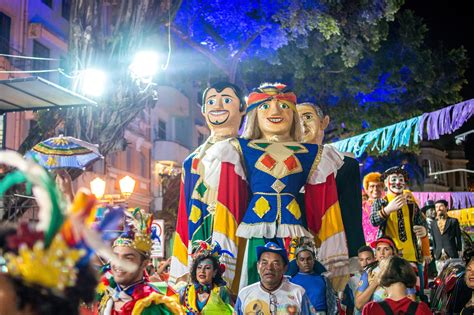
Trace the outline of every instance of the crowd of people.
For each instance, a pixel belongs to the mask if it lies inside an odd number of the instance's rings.
[[[357,160],[321,143],[330,119],[313,103],[297,103],[296,95],[283,84],[263,84],[245,99],[239,87],[227,82],[220,82],[203,91],[202,112],[211,131],[210,137],[184,161],[176,231],[171,255],[157,266],[153,264],[150,255],[155,236],[151,228],[152,214],[140,209],[108,209],[100,222],[94,222],[94,196],[82,190],[73,197],[69,187],[64,198],[54,181],[38,166],[17,156],[0,159],[14,162],[22,176],[0,182],[0,194],[23,181],[34,186],[33,192],[39,203],[41,219],[37,228],[26,225],[4,225],[0,232],[0,314],[104,314],[108,315],[143,314],[270,314],[432,314],[425,290],[428,286],[428,268],[434,264],[439,274],[451,259],[464,258],[466,269],[463,284],[466,292],[458,308],[463,315],[473,311],[474,266],[471,248],[463,248],[459,221],[448,216],[446,200],[437,200],[420,208],[408,188],[409,176],[402,166],[394,166],[381,173],[368,173],[361,182]],[[357,257],[358,268],[351,270],[350,257]],[[120,236],[111,239],[109,231],[121,230]],[[238,131],[245,115],[247,119],[240,138]]]

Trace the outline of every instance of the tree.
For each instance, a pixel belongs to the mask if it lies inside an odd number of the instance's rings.
[[[397,13],[395,21],[390,24],[389,35],[377,51],[367,49],[362,59],[353,67],[348,67],[341,56],[333,53],[322,56],[315,48],[319,42],[314,33],[308,36],[309,47],[304,49],[298,48],[296,43],[291,43],[279,51],[279,58],[282,62],[278,67],[272,66],[267,62],[250,60],[244,64],[244,77],[246,81],[255,85],[270,80],[280,80],[292,83],[301,101],[312,101],[322,106],[331,116],[333,132],[327,136],[326,140],[338,136],[346,137],[384,126],[461,101],[461,87],[467,83],[464,76],[468,61],[465,49],[461,47],[456,49],[447,50],[440,44],[434,47],[429,47],[426,42],[427,28],[422,19],[416,16],[410,10]]]
[[[126,145],[124,137],[125,127],[147,106],[153,106],[155,101],[152,89],[142,89],[133,81],[128,72],[128,66],[134,54],[141,48],[145,48],[160,39],[160,35],[166,34],[162,27],[170,21],[181,4],[180,0],[173,1],[151,0],[127,0],[115,1],[73,0],[71,4],[69,49],[68,58],[71,73],[77,73],[89,67],[99,67],[109,72],[109,79],[106,93],[98,100],[99,106],[86,108],[44,112],[39,115],[39,123],[32,129],[20,148],[20,152],[25,152],[35,144],[51,135],[54,128],[62,124],[65,134],[90,142],[99,144],[102,154],[124,149]],[[73,80],[72,85],[73,91],[77,89],[78,80]]]
[[[320,65],[322,65],[322,57],[330,53],[338,54],[346,66],[353,66],[361,59],[367,47],[377,49],[387,34],[388,25],[403,2],[399,0],[360,1],[302,0],[283,0],[273,1],[269,0],[253,1],[242,0],[228,1],[214,0],[210,1],[186,0],[178,12],[173,24],[172,30],[180,39],[205,56],[226,75],[230,81],[235,82],[240,62],[250,58],[256,58],[267,61],[272,65],[280,64],[278,50],[292,43],[298,48],[310,48],[321,53]],[[308,34],[312,34],[312,42],[307,41]]]

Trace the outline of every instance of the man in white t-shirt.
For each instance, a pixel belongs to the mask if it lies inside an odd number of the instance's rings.
[[[260,281],[244,288],[239,292],[237,301],[235,307],[235,314],[239,315],[248,314],[270,315],[285,314],[316,314],[303,287],[289,282],[284,276],[288,266],[288,258],[285,249],[270,241],[264,246],[257,247],[257,267],[260,278]]]

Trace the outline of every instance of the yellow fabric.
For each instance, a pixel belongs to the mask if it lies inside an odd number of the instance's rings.
[[[344,231],[344,227],[339,203],[338,201],[328,208],[323,216],[321,228],[317,236],[320,241],[323,242],[332,236],[336,234]]]
[[[214,221],[213,229],[215,232],[219,232],[225,235],[235,243],[237,244],[238,237],[236,236],[236,232],[238,225],[234,217],[231,212],[227,209],[228,208],[219,202],[218,202],[216,207]]]
[[[189,218],[195,225],[198,222],[201,217],[201,215],[202,213],[200,209],[194,205],[193,205],[191,209],[191,212]]]
[[[175,238],[173,244],[173,252],[172,256],[176,257],[183,265],[187,266],[188,262],[188,250],[186,244],[183,243],[179,234],[175,232]]]
[[[182,315],[186,314],[184,308],[180,305],[173,299],[164,295],[154,292],[147,297],[137,301],[132,311],[132,315],[139,315],[148,307],[153,304],[164,304],[168,310],[174,314]]]
[[[402,208],[403,218],[406,231],[407,239],[405,242],[402,242],[399,237],[398,228],[398,220],[397,211],[391,212],[387,220],[386,235],[390,236],[394,241],[397,248],[405,259],[412,262],[417,262],[416,254],[413,241],[411,227],[411,219],[408,206],[404,205]],[[397,196],[389,193],[385,196],[389,202]]]
[[[299,206],[295,199],[294,198],[286,208],[288,209],[290,213],[292,213],[295,218],[298,219],[301,217],[301,211]]]
[[[268,201],[262,196],[257,200],[253,209],[256,214],[261,218],[271,209]]]

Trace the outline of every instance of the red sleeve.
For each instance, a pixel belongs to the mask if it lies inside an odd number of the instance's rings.
[[[382,308],[377,303],[372,301],[365,305],[362,311],[362,315],[367,315],[380,314],[384,314],[384,312]]]
[[[426,303],[422,302],[420,302],[417,309],[416,314],[417,315],[432,315],[433,313],[430,309],[428,305]]]

